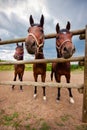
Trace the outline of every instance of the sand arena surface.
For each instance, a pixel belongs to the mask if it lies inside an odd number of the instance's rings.
[[[53,88],[49,87],[46,88],[47,101],[43,101],[42,94],[42,88],[38,88],[38,95],[36,99],[33,99],[33,97],[34,87],[30,86],[24,86],[23,88],[23,92],[21,91],[19,86],[15,86],[14,92],[13,90],[12,92],[11,86],[2,86],[1,84],[0,89],[0,112],[4,111],[3,112],[3,114],[7,115],[11,115],[14,113],[18,113],[18,117],[14,120],[20,121],[18,129],[23,130],[21,129],[26,130],[26,126],[29,125],[30,125],[31,129],[36,128],[36,130],[38,130],[40,129],[43,122],[44,122],[48,125],[50,130],[79,130],[76,128],[82,127],[78,125],[82,125],[82,112],[83,98],[83,94],[80,94],[77,89],[72,89],[73,96],[75,101],[75,104],[70,104],[69,101],[68,91],[66,88],[62,89],[61,90],[61,99],[60,103],[57,103],[56,100],[57,92],[57,88]],[[71,75],[71,83],[83,83],[84,79],[84,72],[72,72]],[[14,72],[12,71],[4,71],[0,72],[0,80],[10,81],[13,80],[14,74]],[[32,71],[26,71],[24,74],[24,81],[33,81],[33,75]],[[15,127],[11,126],[13,125],[8,126],[2,123],[0,123],[0,130],[5,130],[3,129],[11,130],[15,130]],[[46,81],[50,81],[50,72],[47,72]],[[66,82],[65,77],[62,77],[62,82]],[[38,80],[40,81],[40,75]],[[55,81],[56,80],[52,81],[55,82]]]

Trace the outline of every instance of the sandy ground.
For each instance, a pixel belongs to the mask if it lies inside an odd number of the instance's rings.
[[[14,119],[17,121],[19,121],[19,125],[20,124],[16,129],[18,128],[18,130],[28,130],[27,128],[29,127],[29,129],[30,130],[31,127],[31,130],[41,130],[42,125],[47,126],[45,127],[49,126],[46,130],[50,129],[51,130],[87,130],[82,127],[83,123],[82,122],[82,110],[83,98],[83,94],[80,94],[77,89],[72,89],[72,91],[75,102],[74,104],[70,104],[69,101],[68,90],[66,89],[61,89],[61,99],[60,103],[56,103],[57,88],[53,88],[49,87],[46,88],[47,101],[43,101],[42,96],[42,88],[38,88],[38,95],[36,99],[33,99],[33,94],[34,88],[30,86],[25,86],[23,87],[23,91],[21,91],[19,86],[15,86],[14,92],[13,90],[12,92],[11,86],[2,86],[1,84],[0,89],[0,115],[3,110],[3,113],[7,115],[11,115],[14,113],[18,113],[18,118]],[[83,83],[84,79],[84,75],[83,72],[72,72],[71,75],[71,83]],[[6,71],[4,72],[0,72],[0,80],[9,80],[7,81],[13,80],[14,74],[14,72],[12,71]],[[24,74],[24,81],[33,81],[33,75],[32,71],[26,71]],[[0,130],[15,130],[15,128],[15,127],[8,125],[8,127],[5,123],[3,126],[0,122]],[[50,81],[50,72],[47,72],[46,81]],[[62,82],[65,82],[65,77],[62,77]],[[55,81],[56,80],[52,81],[55,82]],[[39,79],[40,81],[40,76]]]

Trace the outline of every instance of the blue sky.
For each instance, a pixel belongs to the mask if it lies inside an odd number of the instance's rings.
[[[35,21],[36,22],[38,23],[42,14],[43,14],[45,19],[44,26],[44,30],[45,34],[51,33],[55,33],[56,32],[55,29],[56,24],[59,23],[61,28],[64,28],[66,25],[67,21],[70,21],[71,23],[71,30],[76,30],[85,28],[85,27],[87,24],[87,1],[85,0],[31,0],[0,0],[0,37],[4,40],[17,38],[26,37],[27,35],[27,30],[30,25],[29,22],[29,17],[32,13],[32,15]],[[46,43],[44,50],[48,57],[56,56],[55,48],[55,40],[46,40],[47,45]],[[74,38],[73,36],[73,41],[77,48],[77,51],[76,55],[83,54],[84,48],[84,40],[82,41],[79,40],[79,36],[75,36]]]

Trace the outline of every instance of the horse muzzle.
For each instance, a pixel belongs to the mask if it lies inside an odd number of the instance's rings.
[[[37,43],[33,42],[26,41],[25,44],[26,49],[29,54],[35,54],[36,48],[36,44]]]
[[[64,47],[61,53],[62,57],[66,59],[71,58],[69,57],[73,57],[72,56],[75,52],[76,48],[75,50],[75,46],[72,47],[74,48],[70,47],[72,48],[68,48]]]

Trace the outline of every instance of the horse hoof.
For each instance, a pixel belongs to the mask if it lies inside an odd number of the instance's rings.
[[[34,94],[33,98],[34,96],[34,100],[35,98],[36,100],[37,94]]]
[[[14,90],[14,87],[12,87],[12,90]]]
[[[23,89],[20,89],[21,92],[23,92]]]
[[[70,103],[74,104],[74,100],[71,96],[70,99]]]
[[[57,99],[56,98],[56,102],[59,103],[61,101]]]
[[[46,96],[43,96],[43,100],[46,101]]]
[[[57,104],[58,103],[60,102],[60,98],[58,96],[56,99]]]

